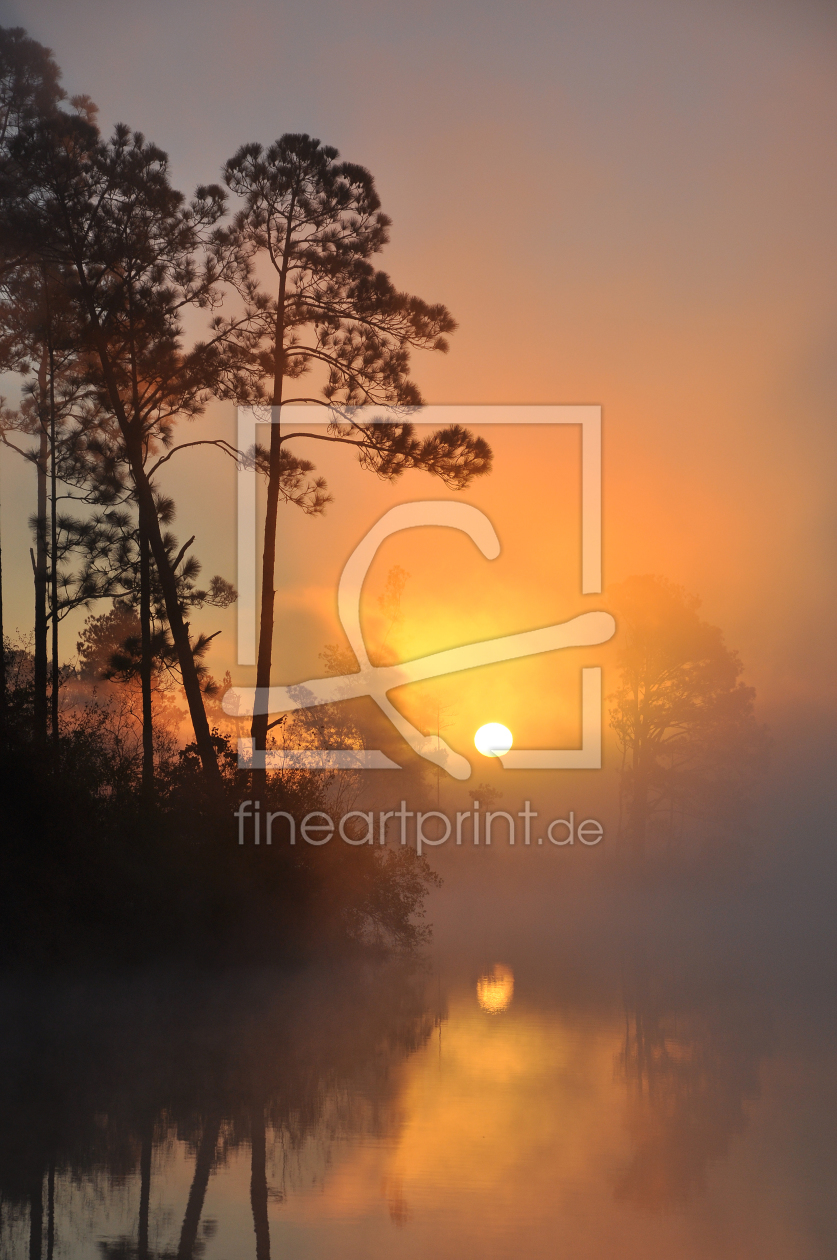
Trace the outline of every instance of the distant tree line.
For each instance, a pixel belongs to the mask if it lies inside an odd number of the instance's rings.
[[[765,771],[769,745],[766,728],[756,720],[754,689],[740,680],[743,667],[738,654],[726,645],[721,630],[699,617],[700,600],[666,579],[650,576],[634,576],[608,592],[619,630],[619,686],[610,698],[610,722],[621,752],[620,803],[622,834],[635,858],[692,852],[694,857],[742,855],[751,826],[755,787]]]

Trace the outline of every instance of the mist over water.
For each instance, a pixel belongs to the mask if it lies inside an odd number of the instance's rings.
[[[2,1245],[3,1257],[217,1257],[520,1256],[774,1257],[778,1260],[831,1256],[837,1243],[834,1056],[834,925],[815,891],[825,872],[817,836],[824,798],[801,809],[782,773],[761,800],[763,854],[796,807],[800,861],[793,871],[756,853],[745,873],[634,875],[606,849],[439,848],[433,861],[446,880],[429,904],[435,943],[424,957],[376,962],[359,956],[292,969],[224,971],[161,967],[129,973],[77,970],[50,979],[8,978],[3,985],[0,1078]]]
[[[689,816],[676,821],[663,785],[639,861],[613,775],[549,777],[510,773],[484,758],[464,786],[404,758],[403,793],[411,810],[502,809],[516,818],[526,798],[537,812],[530,845],[508,843],[505,824],[475,846],[471,825],[427,852],[443,883],[427,899],[432,944],[409,955],[377,959],[359,947],[296,965],[202,966],[172,959],[135,967],[77,964],[36,974],[7,971],[0,987],[0,1249],[5,1260],[291,1257],[549,1257],[563,1253],[591,1260],[618,1256],[729,1260],[826,1260],[837,1248],[834,1055],[837,1048],[833,819],[833,721],[810,708],[771,712],[771,740],[749,810],[735,823],[701,793]],[[596,845],[538,843],[549,820],[570,814],[601,820],[605,837]],[[385,774],[372,774],[341,799],[359,810],[395,808]],[[288,848],[283,834],[256,849],[248,830],[246,853],[265,868]],[[735,759],[721,731],[709,753]]]

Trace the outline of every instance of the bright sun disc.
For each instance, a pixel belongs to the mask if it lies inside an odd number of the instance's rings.
[[[501,756],[508,752],[513,742],[512,734],[507,727],[499,723],[487,723],[479,728],[475,734],[474,741],[477,750],[485,756]]]

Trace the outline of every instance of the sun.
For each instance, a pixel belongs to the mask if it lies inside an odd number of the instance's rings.
[[[513,741],[512,733],[505,725],[494,722],[482,725],[477,731],[474,737],[474,742],[478,751],[485,756],[496,756],[501,757],[511,749]]]

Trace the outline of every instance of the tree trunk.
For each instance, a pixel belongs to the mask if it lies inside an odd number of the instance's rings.
[[[630,812],[630,832],[632,853],[635,859],[640,862],[645,858],[648,814],[648,785],[644,767],[640,759],[635,752],[633,761],[631,787]]]
[[[154,794],[154,755],[153,732],[151,626],[151,569],[149,540],[144,513],[140,510],[139,518],[140,592],[141,650],[142,740],[143,753],[142,764],[142,792],[144,797],[149,798]]]
[[[140,509],[144,515],[148,530],[149,545],[155,562],[164,597],[167,615],[177,653],[182,679],[201,763],[210,784],[220,789],[222,785],[221,776],[206,714],[195,661],[192,653],[188,625],[184,620],[178,596],[176,579],[166,552],[151,488],[142,465],[141,452],[135,449],[131,454],[131,468]]]
[[[7,687],[4,628],[3,617],[2,559],[2,523],[0,519],[0,747],[5,739],[6,733],[7,705]],[[0,504],[0,518],[2,514],[2,504]]]
[[[192,1260],[205,1198],[220,1130],[220,1118],[214,1118],[206,1123],[197,1152],[194,1174],[185,1212],[177,1255],[177,1260]]]
[[[30,1214],[29,1260],[41,1260],[43,1239],[43,1179],[41,1175],[37,1180],[33,1180],[29,1198]]]
[[[138,1231],[138,1260],[149,1260],[149,1218],[151,1175],[151,1164],[153,1144],[153,1125],[149,1122],[143,1134],[140,1159],[140,1176],[141,1180]]]
[[[47,742],[47,716],[48,630],[47,607],[48,564],[47,551],[47,481],[48,437],[46,429],[42,427],[36,464],[37,487],[36,542],[34,564],[35,602],[34,685],[34,730],[36,741],[45,747]]]
[[[211,788],[220,793],[223,784],[208,724],[197,670],[190,643],[188,625],[184,621],[178,597],[176,580],[166,553],[152,490],[144,469],[141,434],[132,428],[119,389],[93,298],[88,286],[84,267],[76,261],[76,266],[84,294],[111,405],[125,443],[140,513],[144,513],[151,552],[157,567],[170,627],[177,654],[197,747],[206,779]]]
[[[47,1251],[46,1260],[53,1260],[54,1254],[55,1232],[55,1163],[51,1161],[48,1170],[47,1193]]]
[[[281,437],[280,423],[271,424],[270,464],[264,534],[259,637],[256,688],[256,698],[266,698],[270,686],[274,622],[276,539],[280,482]],[[254,713],[251,729],[254,750],[262,750],[266,747],[269,713]],[[254,770],[252,776],[253,794],[256,799],[263,799],[266,787],[266,770]]]
[[[256,1240],[256,1260],[270,1260],[270,1240],[268,1210],[268,1194],[266,1168],[266,1137],[263,1107],[255,1107],[251,1114],[251,1202]]]
[[[54,773],[58,773],[60,752],[59,709],[59,629],[58,584],[57,472],[56,463],[56,423],[54,390],[55,374],[53,353],[50,349],[49,378],[50,428],[50,563],[51,589],[50,593],[52,654],[51,699],[51,729]]]
[[[272,416],[268,484],[263,552],[259,639],[257,664],[256,699],[266,698],[271,682],[272,646],[275,612],[275,580],[276,534],[278,522],[278,506],[281,483],[281,427],[278,415]],[[277,301],[274,334],[274,371],[272,407],[281,408],[284,374],[284,311],[295,199],[291,199]],[[265,749],[269,722],[269,713],[254,714],[251,729],[254,751]],[[266,791],[266,770],[254,770],[252,776],[252,791],[255,799],[263,799]]]

